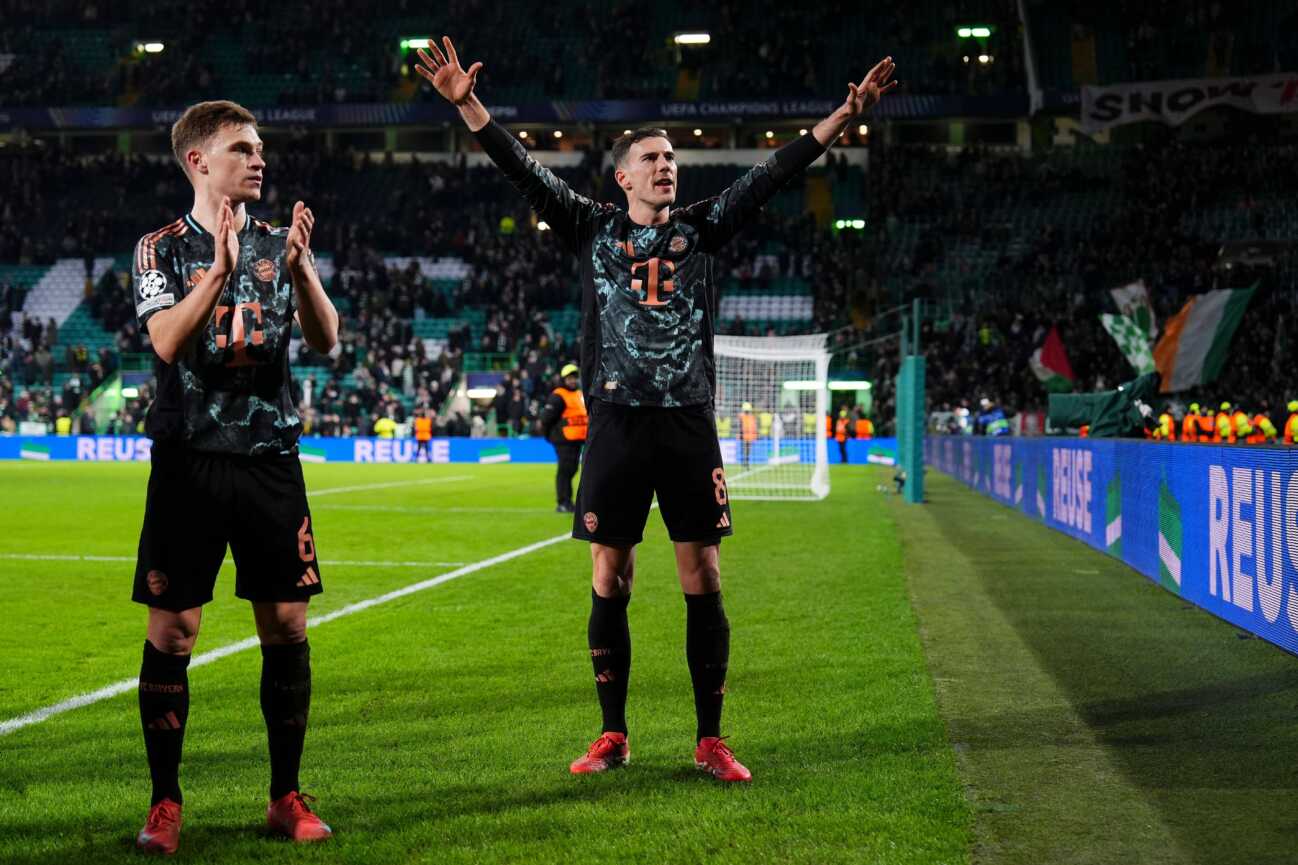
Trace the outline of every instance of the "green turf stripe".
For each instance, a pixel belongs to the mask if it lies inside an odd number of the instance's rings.
[[[976,810],[975,863],[1239,863],[1290,861],[1293,827],[1297,812],[1293,772],[1298,742],[1292,734],[1298,672],[1292,658],[1257,640],[1240,641],[1234,628],[1180,601],[1121,563],[981,497],[943,475],[931,473],[926,507],[894,507],[903,536],[906,567],[929,662],[965,786]]]

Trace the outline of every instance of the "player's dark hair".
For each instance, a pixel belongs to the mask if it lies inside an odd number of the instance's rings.
[[[201,102],[189,107],[174,124],[171,131],[171,137],[173,154],[184,172],[188,173],[185,163],[185,154],[192,148],[203,143],[226,125],[258,125],[255,116],[243,106],[227,100]]]
[[[642,140],[653,138],[663,138],[675,146],[666,130],[661,128],[643,127],[625,133],[617,138],[612,145],[612,155],[614,167],[621,166],[632,145]]]

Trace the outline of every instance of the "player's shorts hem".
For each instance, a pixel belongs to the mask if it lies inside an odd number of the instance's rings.
[[[309,586],[293,587],[291,591],[282,588],[278,591],[261,591],[253,592],[236,590],[235,595],[239,599],[253,603],[285,603],[307,601],[310,597],[321,594],[323,590],[323,585],[317,582]]]
[[[209,595],[204,599],[200,600],[196,599],[165,599],[148,595],[142,596],[138,594],[132,594],[132,601],[152,608],[177,613],[190,609],[201,607],[212,601],[215,595]]]
[[[589,533],[574,530],[571,536],[573,539],[596,543],[607,546],[620,547],[627,547],[639,545],[643,540],[643,536],[635,538],[613,538],[605,536],[596,536]]]
[[[702,535],[691,535],[685,536],[669,533],[670,540],[674,543],[701,543],[706,545],[719,544],[724,537],[728,537],[733,535],[733,528],[712,531]]]

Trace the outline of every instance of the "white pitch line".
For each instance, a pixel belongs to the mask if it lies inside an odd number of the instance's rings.
[[[67,554],[40,554],[0,553],[0,560],[41,561],[131,562],[137,561],[136,556],[71,555]],[[460,561],[402,561],[358,560],[326,560],[321,560],[321,565],[332,566],[384,567],[453,567],[466,564]],[[226,558],[222,564],[232,564],[234,560]]]
[[[307,496],[308,502],[317,497],[341,493],[383,489],[399,487],[446,483],[473,479],[473,476],[448,476],[450,477],[432,478],[419,480],[401,481],[339,487],[328,488],[312,491],[308,489]]]
[[[420,581],[378,596],[348,605],[330,613],[308,619],[307,627],[314,627],[442,584],[458,578],[534,552],[571,538],[570,532],[515,549],[493,557],[475,562],[426,580]],[[27,714],[0,722],[0,736],[6,735],[22,728],[40,723],[54,716],[126,693],[138,686],[138,678],[117,682],[95,691],[75,696],[59,703],[44,707]],[[260,642],[255,636],[194,656],[190,664],[191,669],[258,646]]]

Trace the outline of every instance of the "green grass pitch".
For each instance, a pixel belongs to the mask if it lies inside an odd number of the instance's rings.
[[[725,733],[757,779],[744,789],[723,787],[692,768],[693,706],[684,655],[684,607],[662,521],[654,512],[640,553],[630,617],[635,652],[629,706],[633,763],[606,776],[573,778],[566,766],[599,733],[599,717],[584,636],[590,600],[587,545],[568,540],[311,629],[314,694],[302,779],[337,838],[318,848],[299,848],[262,835],[268,771],[257,691],[260,657],[254,648],[191,670],[191,712],[181,776],[187,802],[180,860],[229,863],[283,861],[356,862],[962,862],[968,854],[969,815],[935,703],[906,591],[896,530],[873,493],[874,474],[863,468],[835,472],[833,496],[821,503],[735,503],[737,535],[722,545],[723,590],[734,630]],[[147,466],[0,463],[4,531],[0,533],[0,722],[138,674],[145,613],[129,597]],[[314,616],[564,533],[570,519],[552,512],[552,467],[519,465],[305,466],[326,592],[311,604]],[[148,781],[133,690],[0,737],[0,863],[139,861],[130,844],[147,808]],[[206,613],[197,653],[252,636],[251,611],[233,596],[233,568],[228,562]],[[82,556],[77,560],[15,557]]]
[[[253,648],[191,670],[191,712],[182,777],[187,803],[179,862],[497,863],[1097,863],[1293,863],[1298,820],[1298,665],[1294,658],[1180,601],[1114,560],[930,472],[928,505],[916,508],[875,492],[887,469],[835,468],[832,495],[821,503],[735,502],[736,535],[722,546],[723,588],[734,631],[725,731],[756,777],[751,787],[723,787],[692,769],[692,702],[684,655],[684,613],[668,540],[655,513],[639,555],[631,621],[635,652],[629,705],[634,762],[606,776],[572,778],[565,767],[598,732],[598,711],[585,644],[590,568],[585,544],[563,539],[569,519],[551,512],[552,467],[515,465],[305,466],[327,592],[311,604],[315,617],[551,539],[553,544],[311,628],[314,698],[302,778],[337,837],[322,847],[294,847],[261,832],[268,772],[257,692],[260,658]],[[147,467],[0,462],[0,723],[137,674],[145,612],[128,600]],[[0,863],[139,862],[130,843],[144,816],[149,787],[133,690],[0,736]],[[206,614],[199,653],[249,638],[253,623],[227,568]]]

